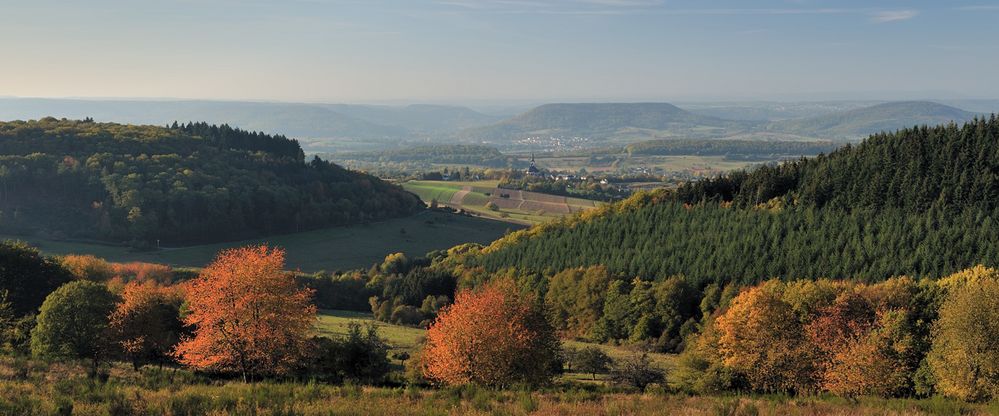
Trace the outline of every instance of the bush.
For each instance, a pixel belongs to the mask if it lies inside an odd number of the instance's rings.
[[[90,280],[97,282],[104,282],[109,280],[115,276],[115,271],[111,264],[104,260],[91,255],[67,255],[61,258],[61,265],[65,268],[78,279]]]
[[[610,374],[613,384],[635,388],[644,391],[646,387],[652,384],[661,383],[665,380],[665,372],[652,364],[647,354],[641,354],[641,355],[629,357],[616,362]]]
[[[390,363],[388,357],[388,346],[384,340],[379,337],[377,327],[370,323],[362,329],[361,325],[355,322],[351,322],[345,335],[332,338],[317,337],[312,339],[314,355],[306,370],[308,374],[314,377],[335,382],[342,382],[347,381],[366,384],[378,384],[383,382],[390,369]]]

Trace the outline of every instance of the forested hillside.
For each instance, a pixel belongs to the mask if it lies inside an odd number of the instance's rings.
[[[652,279],[679,274],[696,283],[739,281],[748,283],[770,278],[856,277],[865,280],[881,280],[895,275],[940,276],[977,264],[994,265],[999,257],[999,218],[995,218],[999,194],[999,120],[994,116],[959,126],[920,127],[873,136],[860,145],[845,148],[827,155],[683,186],[676,191],[637,195],[629,200],[564,221],[512,234],[465,261],[494,272],[515,266],[518,270],[550,273],[577,266],[604,265],[614,274]]]
[[[353,172],[317,159],[307,163],[296,140],[201,123],[160,127],[50,119],[0,123],[0,229],[6,232],[42,232],[57,236],[90,238],[146,244],[159,240],[165,243],[219,241],[360,222],[409,214],[421,208],[417,197],[371,176]]]

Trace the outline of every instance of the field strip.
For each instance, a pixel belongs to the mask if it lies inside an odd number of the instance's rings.
[[[460,207],[465,196],[472,191],[472,186],[463,186],[461,190],[455,192],[452,196],[450,200],[451,205]]]

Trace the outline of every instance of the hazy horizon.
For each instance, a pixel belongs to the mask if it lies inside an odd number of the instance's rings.
[[[796,101],[938,99],[985,99],[999,97],[999,83],[984,83],[999,66],[997,49],[999,6],[977,1],[936,2],[887,0],[873,1],[770,0],[752,2],[719,1],[711,2],[644,0],[370,0],[255,0],[165,1],[156,4],[108,0],[84,3],[41,0],[27,4],[6,5],[0,20],[0,43],[11,58],[0,69],[0,96],[340,103],[442,103],[446,104],[614,101]]]

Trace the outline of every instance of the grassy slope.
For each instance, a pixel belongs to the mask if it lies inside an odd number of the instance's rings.
[[[486,193],[491,193],[499,181],[455,182],[433,181],[409,181],[401,184],[405,189],[416,194],[426,202],[435,199],[442,203],[447,203],[455,193],[465,187],[471,187],[471,191],[464,196],[460,208],[481,216],[518,224],[531,225],[546,222],[564,215],[552,212],[541,215],[534,211],[523,210],[514,208],[506,208],[494,211],[485,207],[490,198]],[[566,203],[571,206],[573,212],[580,210],[597,206],[598,202],[576,198],[567,198]]]
[[[287,252],[287,267],[308,272],[320,270],[343,270],[368,266],[383,259],[388,254],[400,251],[417,257],[433,250],[444,249],[466,242],[488,243],[502,236],[505,231],[517,226],[479,218],[434,212],[423,212],[415,216],[364,225],[341,227],[227,243],[174,248],[151,252],[132,252],[128,248],[99,244],[55,241],[32,237],[4,236],[0,237],[25,240],[48,254],[91,254],[116,262],[141,261],[191,267],[203,267],[222,249],[252,244],[267,243],[285,248]]]
[[[378,328],[380,336],[395,350],[404,351],[412,353],[417,350],[424,340],[425,329],[395,325],[374,320],[370,313],[336,310],[322,310],[319,315],[319,321],[317,325],[318,334],[322,336],[341,335],[346,333],[348,323],[353,322],[358,322],[363,324],[374,323]]]

